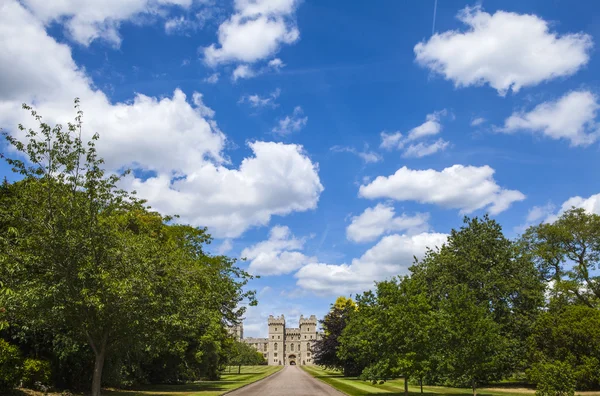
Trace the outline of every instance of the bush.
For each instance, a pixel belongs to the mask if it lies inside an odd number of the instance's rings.
[[[8,390],[17,386],[21,376],[21,356],[18,347],[10,344],[4,340],[0,338],[0,390]]]
[[[531,381],[537,384],[536,389],[536,396],[574,396],[576,384],[575,375],[572,366],[564,362],[557,361],[552,363],[536,363],[528,372],[528,376]]]
[[[27,358],[23,363],[22,372],[22,378],[23,384],[27,387],[34,387],[35,383],[40,383],[44,385],[48,385],[50,381],[51,375],[51,368],[49,362],[36,359],[31,359]]]

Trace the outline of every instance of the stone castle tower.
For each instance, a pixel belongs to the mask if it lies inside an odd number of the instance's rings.
[[[314,343],[320,335],[317,331],[318,322],[316,316],[312,315],[307,318],[301,315],[299,321],[299,327],[295,328],[287,327],[284,315],[277,317],[270,315],[268,319],[268,338],[246,338],[241,340],[253,346],[262,353],[269,365],[313,365],[313,357],[312,348]]]

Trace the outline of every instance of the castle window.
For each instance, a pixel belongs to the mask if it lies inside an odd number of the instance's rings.
[[[304,338],[306,339],[307,337],[305,334]]]
[[[291,351],[294,351],[294,345],[292,342],[291,347]]]
[[[280,339],[280,336],[278,336],[278,339]]]
[[[274,345],[274,349],[276,352],[278,348],[278,344],[276,342]]]
[[[273,339],[276,337],[273,335],[272,338]]]
[[[274,357],[277,357],[277,353],[274,353]]]
[[[311,335],[310,338],[311,339],[314,337]]]
[[[275,328],[275,331],[277,331],[277,328]]]
[[[267,351],[268,349],[268,343],[264,343],[264,351]]]

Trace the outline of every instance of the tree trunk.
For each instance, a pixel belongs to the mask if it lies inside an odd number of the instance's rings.
[[[96,346],[92,341],[91,344],[92,348],[95,354],[95,361],[93,374],[92,389],[92,396],[101,396],[102,375],[106,354],[106,349],[108,336],[109,335],[105,334],[99,346]]]
[[[477,393],[476,382],[474,379],[472,382],[472,386],[473,396],[477,396]]]
[[[423,394],[423,380],[421,376],[420,381],[420,393]]]
[[[408,376],[404,376],[404,390],[405,396],[408,396]]]
[[[238,368],[238,374],[242,373],[241,372],[241,365],[239,365]]]

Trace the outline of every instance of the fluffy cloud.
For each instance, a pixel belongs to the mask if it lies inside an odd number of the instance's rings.
[[[423,232],[429,229],[428,221],[429,217],[429,213],[418,213],[413,216],[407,216],[406,214],[396,217],[393,206],[386,204],[379,204],[374,207],[368,208],[361,214],[352,218],[351,223],[346,230],[346,234],[348,239],[354,242],[368,242],[373,241],[385,233],[402,231],[406,231],[410,234]]]
[[[249,65],[243,64],[245,65],[238,65],[234,70],[232,73],[232,79],[233,81],[237,81],[239,79],[248,79],[253,77],[257,74]]]
[[[31,124],[31,119],[21,108],[21,102],[33,102],[47,123],[65,123],[73,118],[73,98],[79,96],[85,113],[84,118],[84,132],[88,136],[97,131],[101,136],[98,147],[110,171],[130,167],[146,170],[153,176],[145,180],[135,178],[131,175],[123,181],[124,187],[134,189],[156,209],[168,214],[180,214],[183,221],[199,226],[208,226],[216,237],[237,237],[251,226],[266,225],[272,215],[281,215],[315,208],[322,188],[318,175],[318,168],[305,154],[301,146],[262,142],[249,143],[253,156],[245,159],[237,169],[230,166],[223,152],[227,140],[214,119],[214,111],[205,105],[201,94],[194,93],[191,105],[183,91],[176,90],[172,96],[159,99],[139,94],[129,102],[111,103],[104,93],[94,88],[91,79],[73,61],[70,48],[47,35],[41,22],[16,1],[7,1],[0,6],[0,125],[8,128],[22,122],[26,126]],[[40,67],[39,59],[44,59],[44,67]]]
[[[102,39],[119,46],[121,40],[118,30],[120,25],[123,21],[133,19],[142,15],[159,15],[165,12],[165,8],[171,6],[190,7],[195,0],[113,0],[109,1],[97,0],[64,0],[58,1],[36,0],[22,0],[25,6],[39,19],[46,25],[56,22],[62,23],[72,39],[83,45],[89,45],[94,39]]]
[[[304,246],[305,240],[295,238],[287,226],[274,226],[270,232],[269,239],[258,243],[243,250],[241,256],[250,260],[249,272],[256,275],[281,275],[290,273],[311,262],[316,262],[316,258],[306,256],[300,252]]]
[[[277,52],[283,44],[291,44],[299,39],[299,33],[293,17],[298,4],[297,0],[235,0],[234,6],[235,12],[231,17],[220,25],[218,32],[218,38],[219,46],[214,44],[204,49],[205,60],[208,65],[215,66],[223,63],[236,62],[253,63],[270,57]]]
[[[433,248],[441,246],[447,239],[447,234],[431,233],[422,233],[411,236],[394,234],[385,237],[373,247],[365,252],[360,258],[353,259],[351,264],[336,265],[320,263],[312,263],[303,267],[296,273],[297,285],[305,289],[321,294],[337,295],[360,292],[372,288],[374,282],[383,280],[400,275],[408,274],[408,268],[414,263],[414,257],[421,259],[427,248]]]
[[[484,208],[492,214],[496,214],[508,209],[513,202],[524,200],[525,196],[519,191],[503,189],[495,181],[493,177],[495,170],[488,166],[477,167],[472,166],[455,165],[438,171],[432,169],[424,170],[412,170],[405,167],[400,168],[396,173],[388,177],[380,176],[370,183],[360,187],[359,193],[361,197],[372,199],[383,198],[393,199],[399,201],[406,201],[410,200],[422,203],[436,204],[448,208],[460,209],[461,213],[470,213],[476,210]]]
[[[392,133],[381,132],[381,142],[380,147],[387,150],[397,149],[403,151],[403,157],[408,158],[413,157],[420,158],[444,150],[449,146],[449,142],[439,139],[434,142],[423,142],[415,143],[416,141],[426,139],[441,133],[442,126],[440,121],[441,117],[447,115],[447,111],[444,110],[428,114],[424,123],[410,130],[405,137],[400,131]]]
[[[562,139],[568,140],[572,146],[585,146],[596,142],[600,137],[600,126],[596,120],[597,113],[600,106],[597,96],[588,91],[573,91],[555,101],[545,102],[537,106],[529,112],[521,112],[512,114],[506,121],[501,131],[510,133],[522,130],[541,134],[555,140]]]
[[[486,119],[482,117],[478,117],[478,118],[473,119],[470,124],[470,125],[475,127],[484,124],[486,121]]]
[[[374,163],[379,162],[383,160],[382,156],[375,152],[369,150],[369,146],[365,145],[364,151],[360,151],[352,147],[340,146],[334,146],[330,148],[331,151],[336,152],[345,152],[353,154],[357,156],[362,159],[366,163]]]
[[[308,118],[304,113],[301,107],[297,106],[294,110],[292,114],[284,118],[279,120],[277,125],[272,129],[272,132],[279,135],[288,135],[292,133],[300,130],[307,124]]]
[[[523,87],[536,85],[544,81],[559,77],[572,75],[589,61],[589,52],[593,45],[591,36],[581,33],[560,35],[550,31],[548,22],[535,15],[526,15],[502,11],[498,11],[492,15],[483,11],[480,6],[463,8],[457,18],[470,28],[465,31],[449,31],[434,35],[428,40],[417,44],[414,49],[417,63],[426,67],[452,81],[458,87],[488,84],[502,95],[511,89],[516,92]]]

